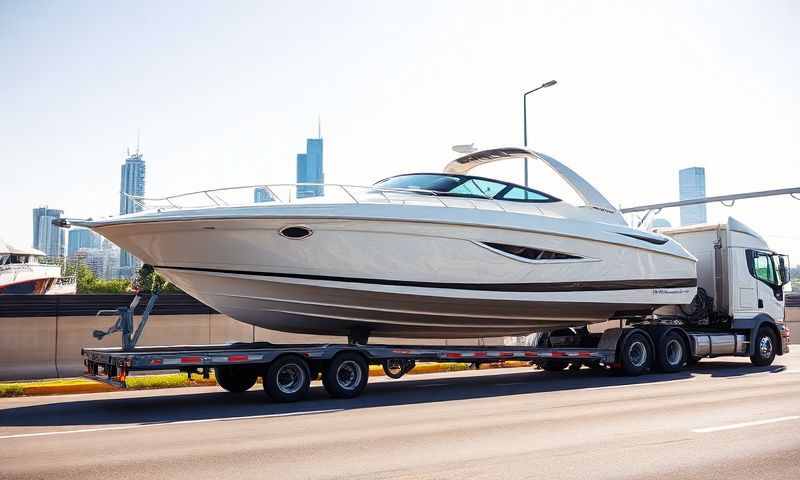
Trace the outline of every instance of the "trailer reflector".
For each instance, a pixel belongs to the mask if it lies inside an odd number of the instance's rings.
[[[461,358],[464,356],[460,353],[454,352],[449,352],[444,355],[448,358]]]
[[[551,354],[552,357],[564,357],[568,355],[566,352],[557,351],[553,351]]]
[[[180,358],[180,363],[185,364],[197,364],[202,363],[202,357],[196,356],[192,357],[184,357]]]
[[[149,365],[156,366],[162,365],[163,364],[163,360],[161,359],[152,359],[149,361]]]
[[[227,358],[228,361],[233,362],[247,361],[249,359],[248,355],[229,355]]]

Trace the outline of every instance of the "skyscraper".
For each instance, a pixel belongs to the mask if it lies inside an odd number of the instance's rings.
[[[308,138],[306,152],[297,154],[297,183],[324,183],[323,160],[323,140],[321,136],[321,129],[318,130],[318,138]],[[311,186],[299,186],[297,190],[297,198],[320,196],[324,195],[324,188],[321,184]]]
[[[53,225],[52,221],[63,216],[63,210],[53,209],[45,207],[33,208],[33,247],[44,252],[47,256],[54,257],[64,256],[65,238],[64,230]]]
[[[82,248],[87,249],[96,249],[100,247],[101,243],[101,237],[90,230],[83,228],[71,228],[68,233],[67,254],[68,257],[74,257],[78,250]]]
[[[145,192],[145,173],[146,169],[142,154],[137,145],[137,151],[133,154],[129,154],[121,168],[120,205],[120,214],[127,214],[140,211],[141,209],[128,195],[143,196]],[[138,268],[140,261],[124,250],[120,254],[120,268],[123,276],[132,276]]]
[[[679,171],[679,186],[680,200],[688,200],[706,197],[705,178],[705,171],[703,167],[690,167]],[[680,217],[681,225],[690,225],[703,223],[707,222],[706,205],[704,204],[693,205],[680,207]]]

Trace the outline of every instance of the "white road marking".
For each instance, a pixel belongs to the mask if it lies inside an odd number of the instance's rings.
[[[694,433],[710,433],[728,430],[744,428],[787,421],[800,420],[800,416],[787,416],[785,417],[781,417],[756,421],[731,424],[722,426],[701,428],[690,430]]]
[[[206,423],[224,421],[230,421],[284,417],[308,415],[343,411],[345,409],[331,409],[327,410],[320,410],[300,412],[292,412],[276,414],[270,414],[247,416],[213,418],[192,420],[156,422],[150,423],[127,425],[103,427],[74,430],[62,430],[46,432],[28,433],[0,436],[0,440],[5,439],[36,437],[50,436],[72,434],[135,429],[151,427]]]

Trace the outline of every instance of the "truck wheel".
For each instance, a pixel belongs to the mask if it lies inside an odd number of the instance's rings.
[[[219,386],[231,393],[241,393],[250,389],[257,382],[257,372],[249,368],[238,366],[221,366],[215,368],[215,377]]]
[[[366,386],[368,379],[368,366],[362,355],[354,352],[343,352],[336,355],[329,363],[323,373],[322,380],[323,386],[330,395],[335,398],[352,398],[360,395]]]
[[[622,345],[620,353],[622,368],[622,373],[628,376],[638,376],[650,369],[653,359],[653,353],[649,342],[646,336],[640,332],[633,332],[626,337]]]
[[[750,357],[752,365],[759,366],[768,366],[772,364],[776,355],[776,341],[774,333],[767,327],[763,327],[758,330],[755,342],[755,353]]]
[[[271,363],[270,363],[264,376],[263,386],[266,394],[273,400],[277,402],[291,402],[299,400],[305,397],[309,391],[310,383],[310,377],[308,364],[302,357],[295,355],[288,355],[280,357]]]
[[[687,346],[682,336],[673,330],[660,337],[658,341],[656,351],[655,367],[658,371],[666,373],[676,372],[682,369],[687,359]]]

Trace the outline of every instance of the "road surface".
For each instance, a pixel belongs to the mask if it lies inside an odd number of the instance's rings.
[[[259,386],[244,395],[226,394],[213,387],[25,398],[0,399],[0,478],[108,479],[113,478],[181,478],[204,479],[243,478],[401,478],[502,478],[647,479],[684,478],[723,479],[800,478],[800,356],[797,352],[778,358],[771,368],[754,368],[746,360],[704,361],[691,371],[669,375],[648,375],[633,379],[589,371],[554,374],[523,368],[409,376],[401,380],[373,379],[364,396],[353,400],[329,400],[319,385],[312,388],[311,400],[294,404],[269,404]]]

